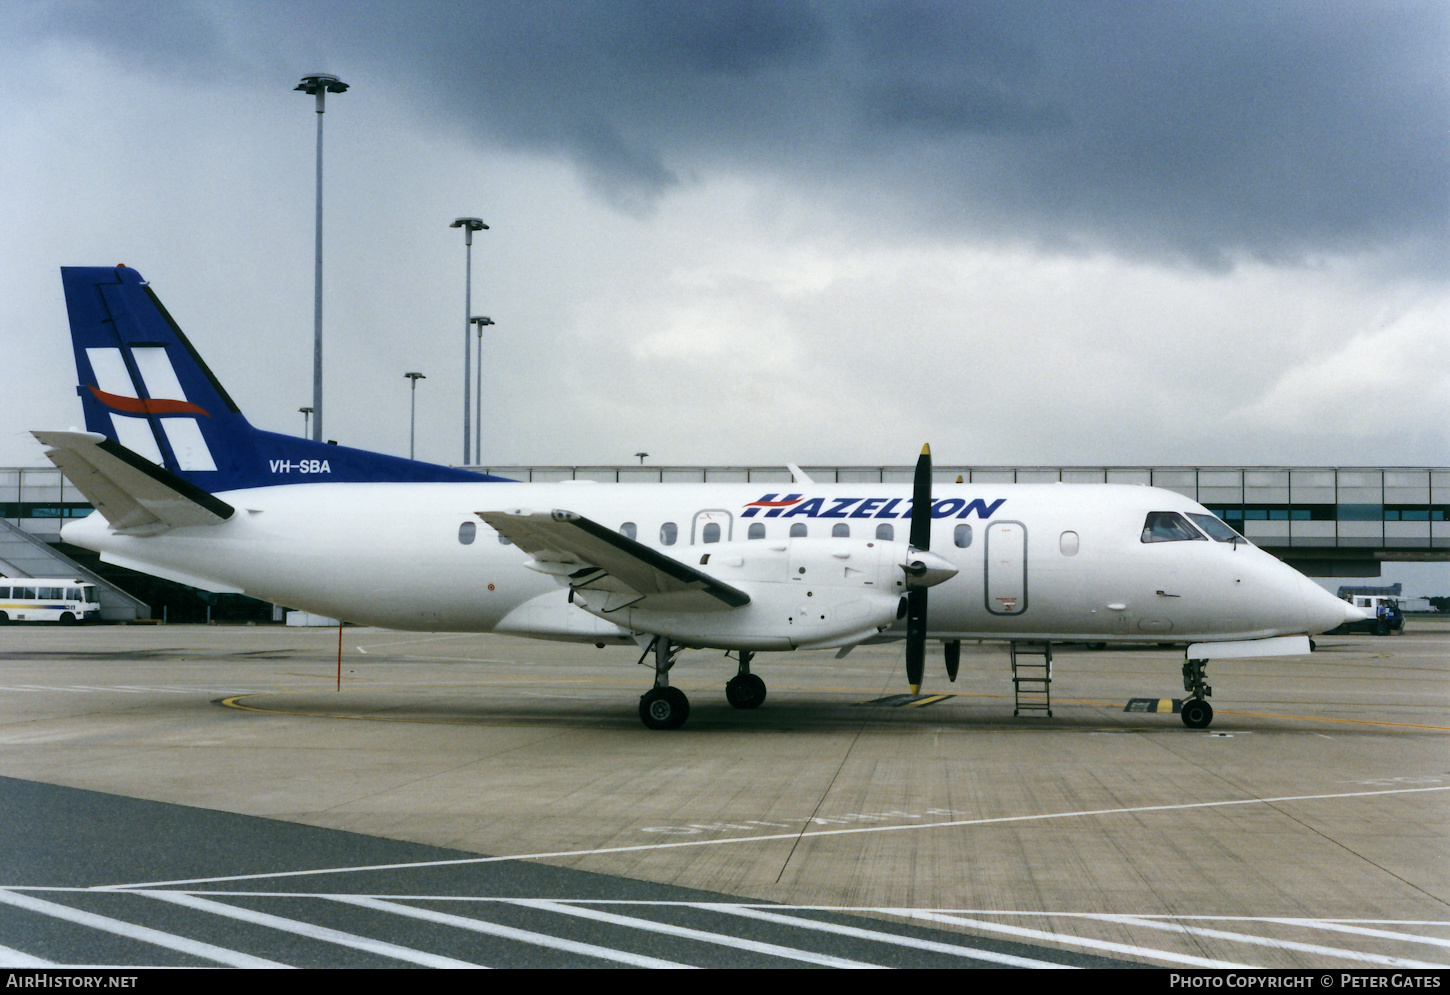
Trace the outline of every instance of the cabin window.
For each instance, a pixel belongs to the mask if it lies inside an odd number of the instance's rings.
[[[889,523],[881,523],[876,527],[875,539],[889,542],[894,540],[894,526]]]
[[[846,523],[838,523],[832,526],[832,537],[849,538],[850,534],[850,526]]]
[[[633,522],[625,522],[619,527],[619,532],[628,539],[633,540],[637,540],[637,525]]]
[[[1079,535],[1074,531],[1064,531],[1060,537],[1060,550],[1063,556],[1073,556],[1077,554],[1079,550]]]
[[[718,543],[721,538],[721,528],[719,523],[711,522],[703,526],[701,542],[705,544],[714,543]]]
[[[468,545],[473,543],[476,537],[476,523],[470,521],[466,521],[460,524],[458,532],[458,540],[460,544]]]
[[[790,528],[789,537],[807,537],[807,526],[803,523],[793,523]]]
[[[500,533],[498,536],[499,543],[506,546],[508,545],[512,545],[512,541],[507,537]]]
[[[760,539],[764,539],[766,532],[764,524],[759,522],[755,522],[750,524],[748,531],[747,538],[751,540]]]
[[[660,533],[660,541],[662,545],[669,546],[675,544],[678,534],[677,524],[672,522],[666,522],[661,526]]]
[[[953,537],[954,545],[959,548],[966,548],[971,545],[973,537],[973,532],[971,524],[961,523],[956,526],[954,530]]]
[[[1141,537],[1143,543],[1192,540],[1204,540],[1204,536],[1197,531],[1182,515],[1174,512],[1149,512],[1146,518]]]

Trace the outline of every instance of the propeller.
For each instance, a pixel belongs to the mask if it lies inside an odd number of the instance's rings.
[[[914,695],[919,693],[924,670],[928,596],[926,586],[909,586],[907,597],[906,667],[908,682]],[[931,484],[932,468],[929,445],[924,445],[916,465],[913,484],[913,501],[911,514],[909,540],[911,547],[924,552],[929,550],[931,526]],[[913,571],[908,570],[908,579]]]

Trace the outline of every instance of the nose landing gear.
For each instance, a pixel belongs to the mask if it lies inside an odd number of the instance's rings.
[[[1188,660],[1183,666],[1184,689],[1189,693],[1190,697],[1182,702],[1180,715],[1187,728],[1200,729],[1208,727],[1213,717],[1213,710],[1206,698],[1212,694],[1211,686],[1205,682],[1207,660]]]

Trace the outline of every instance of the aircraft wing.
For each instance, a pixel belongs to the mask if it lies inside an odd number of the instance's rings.
[[[689,612],[716,611],[741,607],[751,602],[747,593],[571,511],[537,512],[520,509],[508,511],[479,511],[479,518],[533,557],[530,567],[552,575],[575,591],[598,592],[602,597],[589,597],[591,605],[598,601],[605,612],[632,606]]]
[[[234,507],[99,433],[72,431],[32,432],[41,443],[51,448],[45,453],[118,533],[141,535],[157,534],[177,527],[221,524],[233,515]]]

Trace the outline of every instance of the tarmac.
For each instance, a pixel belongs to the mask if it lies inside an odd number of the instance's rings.
[[[755,711],[730,708],[722,690],[737,664],[718,652],[686,651],[671,676],[693,706],[684,729],[650,732],[639,723],[636,702],[653,677],[636,652],[481,635],[426,634],[351,627],[339,630],[254,626],[5,626],[0,640],[0,965],[309,966],[1095,966],[1441,969],[1450,959],[1450,620],[1410,617],[1405,635],[1319,637],[1313,656],[1216,661],[1208,669],[1216,718],[1207,730],[1188,730],[1174,714],[1123,710],[1129,699],[1181,696],[1182,649],[1055,647],[1051,713],[1016,716],[1005,646],[966,644],[956,683],[930,658],[922,697],[906,696],[901,645],[756,656],[769,698]]]

